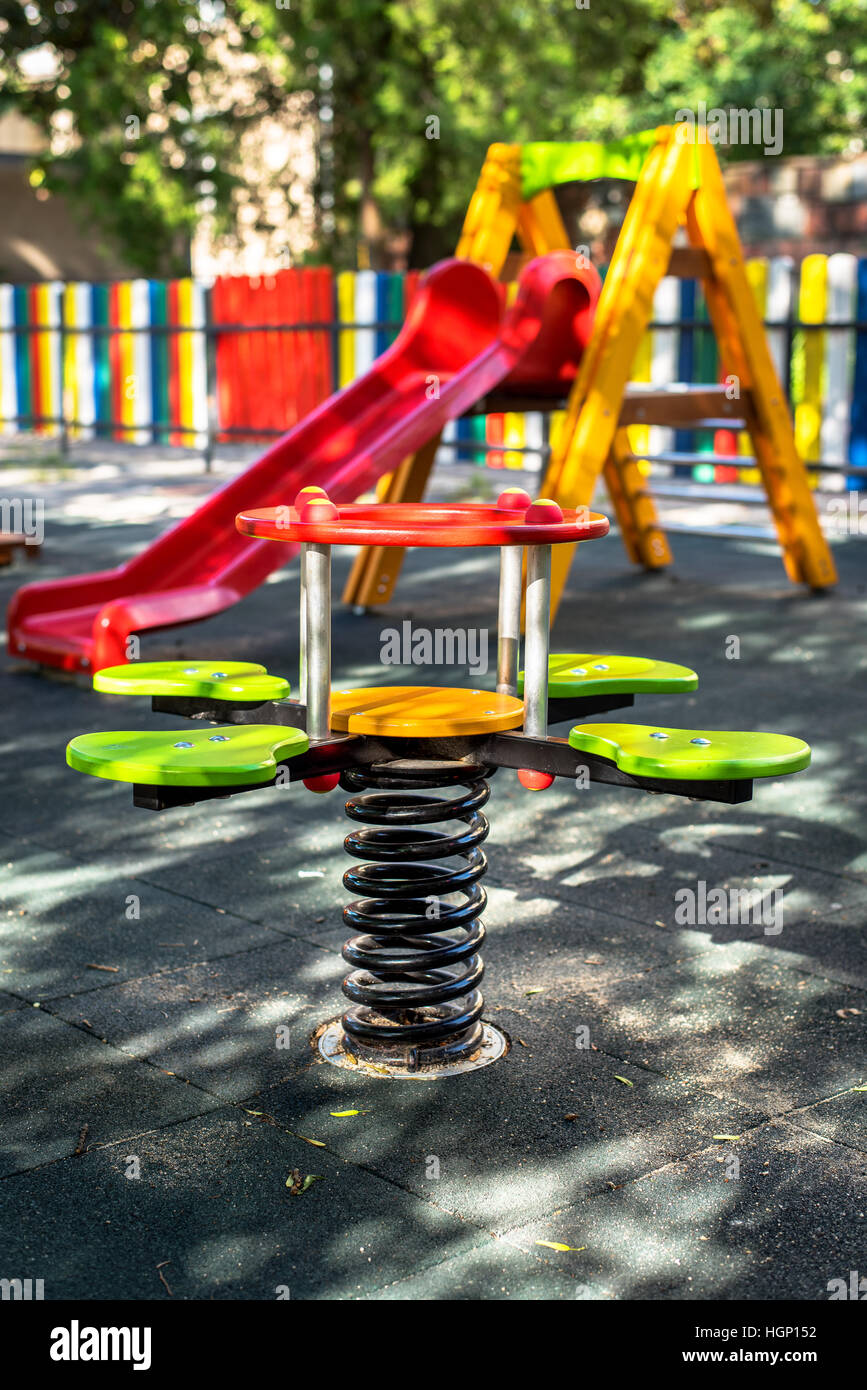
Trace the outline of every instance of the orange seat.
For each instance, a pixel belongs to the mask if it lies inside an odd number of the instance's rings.
[[[523,723],[524,709],[522,701],[513,697],[482,690],[435,687],[386,687],[332,692],[331,726],[335,731],[372,735],[387,735],[410,738],[433,738],[443,736],[482,734],[520,727]]]

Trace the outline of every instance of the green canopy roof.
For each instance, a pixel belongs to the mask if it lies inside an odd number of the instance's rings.
[[[657,142],[657,129],[640,132],[620,140],[605,143],[588,141],[567,143],[551,142],[533,142],[522,146],[521,159],[522,196],[527,200],[545,190],[570,181],[586,181],[604,177],[636,181],[652,146]]]

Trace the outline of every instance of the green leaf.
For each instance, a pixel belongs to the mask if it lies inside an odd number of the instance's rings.
[[[307,1191],[315,1182],[324,1180],[324,1175],[307,1174],[304,1178],[301,1186],[297,1195],[300,1195]]]

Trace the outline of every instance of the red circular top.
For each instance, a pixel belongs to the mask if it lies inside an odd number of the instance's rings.
[[[294,506],[285,505],[242,512],[236,518],[237,529],[243,534],[271,540],[325,544],[355,544],[393,546],[462,547],[569,543],[602,537],[608,533],[609,519],[586,508],[563,510],[562,520],[525,521],[525,510],[478,504],[397,503],[343,504],[336,507],[337,516],[331,519],[321,515],[326,509],[306,503],[300,515]]]

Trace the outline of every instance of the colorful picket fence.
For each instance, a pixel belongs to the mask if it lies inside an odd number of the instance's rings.
[[[56,434],[62,421],[67,421],[72,438],[106,437],[136,443],[152,442],[189,443],[207,431],[207,391],[204,287],[190,278],[166,283],[140,280],[102,284],[52,282],[31,286],[0,285],[0,429],[32,429],[39,433]]]
[[[418,276],[367,271],[334,274],[326,268],[305,268],[259,277],[221,277],[210,287],[191,279],[87,284],[0,285],[0,430],[57,434],[63,421],[70,438],[195,445],[278,436],[328,396],[363,373],[394,339],[415,291]],[[841,470],[867,467],[867,260],[841,254],[809,256],[797,267],[786,256],[748,262],[750,281],[768,329],[773,356],[792,403],[798,445],[808,463]],[[721,380],[715,343],[698,283],[665,278],[656,292],[653,327],[639,348],[634,377],[647,382]],[[759,481],[755,468],[737,461],[749,451],[748,439],[729,430],[688,431],[634,426],[630,435],[636,453],[668,459],[649,468],[697,481]],[[558,429],[559,416],[508,413],[469,418],[451,424],[443,438],[451,457],[497,469],[540,465],[549,433]],[[694,456],[682,465],[670,460],[674,451]],[[717,456],[714,464],[694,461],[702,452]]]
[[[806,462],[818,465],[809,471],[812,483],[839,470],[838,486],[848,468],[864,468],[867,460],[867,261],[843,254],[807,256],[798,266],[788,257],[750,260],[746,267],[759,311],[766,323],[771,352],[792,407],[797,445]],[[636,379],[658,383],[726,381],[719,368],[717,349],[699,284],[667,277],[659,284],[654,303],[654,327],[641,347]],[[745,432],[673,430],[659,427],[631,427],[630,438],[636,453],[670,458],[673,452],[731,457],[732,463],[669,465],[670,473],[699,482],[759,483],[758,469],[737,464],[738,457],[752,453],[749,439]],[[848,485],[860,487],[857,475]]]
[[[283,433],[334,391],[334,379],[329,328],[334,322],[333,276],[325,268],[296,271],[287,270],[265,277],[220,277],[214,283],[211,299],[211,319],[215,336],[218,438],[225,440],[252,432]]]

